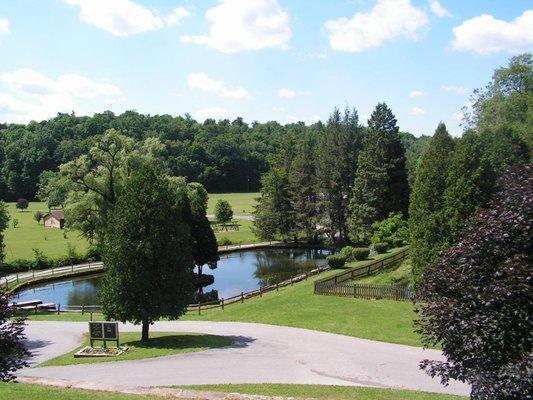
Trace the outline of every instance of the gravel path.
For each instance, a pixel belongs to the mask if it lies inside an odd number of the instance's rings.
[[[156,323],[151,327],[151,331],[167,331],[204,333],[231,336],[235,341],[232,346],[200,352],[140,360],[56,367],[28,368],[21,371],[20,376],[50,379],[61,379],[76,382],[90,382],[127,387],[139,387],[198,384],[245,383],[276,383],[350,385],[399,388],[464,395],[470,393],[467,385],[456,382],[445,388],[418,369],[418,362],[424,358],[441,359],[441,352],[400,345],[392,344],[303,329],[261,324],[229,322],[212,322],[166,321]],[[82,334],[88,330],[87,323],[80,322],[29,321],[26,330],[30,347],[34,353],[33,361],[34,365],[72,350],[78,346],[82,338]],[[127,324],[120,327],[120,331],[139,331],[140,327]]]

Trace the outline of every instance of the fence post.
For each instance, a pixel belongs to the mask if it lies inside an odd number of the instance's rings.
[[[262,291],[263,293],[262,287],[259,288],[260,292],[260,296],[262,299]]]
[[[61,306],[58,302],[57,315],[60,315],[60,308]]]
[[[35,307],[35,314],[37,314],[37,309],[38,309],[36,304]]]
[[[82,305],[82,312],[81,310],[82,314],[83,316],[84,314],[84,309],[85,305]]]
[[[241,292],[241,303],[245,302],[244,301],[244,294],[245,293]]]
[[[9,287],[9,283],[6,275],[5,279],[6,285],[6,289],[10,288]]]
[[[35,279],[35,270],[33,270],[32,273],[32,279]]]
[[[221,299],[221,305],[223,311],[224,309],[224,298]]]
[[[201,315],[201,302],[198,302],[198,315]]]
[[[16,276],[16,280],[18,284],[19,282],[19,275],[17,272]]]
[[[290,281],[290,285],[293,286],[293,279],[291,276]]]
[[[279,283],[276,283],[276,291],[279,291]]]

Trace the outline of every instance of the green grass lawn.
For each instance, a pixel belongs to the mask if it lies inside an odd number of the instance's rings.
[[[83,347],[90,344],[87,334],[85,334],[85,340],[83,345],[79,348],[71,352],[50,360],[44,362],[39,366],[52,366],[93,363],[119,361],[132,360],[165,356],[182,353],[201,351],[231,345],[233,341],[228,337],[212,335],[187,333],[179,333],[151,332],[149,344],[145,344],[140,341],[140,332],[120,332],[121,346],[129,346],[129,351],[117,357],[93,358],[74,358],[74,354]],[[95,345],[102,345],[96,342]]]
[[[412,270],[411,261],[408,259],[406,259],[396,268],[389,269],[385,271],[365,277],[358,279],[353,281],[353,283],[362,284],[391,285],[404,285],[408,284],[411,280],[412,276]]]
[[[230,204],[232,208],[235,215],[249,215],[253,212],[253,207],[256,203],[255,199],[259,197],[259,193],[215,193],[209,194],[208,209],[208,214],[214,214],[214,210],[216,202],[220,199],[227,200]]]
[[[34,219],[34,211],[49,212],[44,202],[30,202],[29,207],[23,212],[15,208],[15,203],[8,203],[8,208],[11,219],[8,227],[5,232],[6,258],[6,263],[18,259],[35,259],[33,248],[39,249],[48,257],[57,257],[66,255],[69,244],[74,247],[77,253],[81,254],[85,253],[88,247],[88,243],[84,238],[80,237],[79,232],[48,228],[45,228],[42,224],[38,224]],[[13,228],[13,219],[18,219],[19,223],[17,228]]]
[[[235,222],[239,224],[239,231],[229,230],[221,230],[215,233],[217,240],[220,244],[224,243],[223,239],[228,239],[234,244],[244,244],[257,243],[262,241],[253,233],[251,229],[253,225],[253,221],[243,220],[238,220]]]
[[[163,400],[163,397],[151,396],[145,396],[125,394],[108,392],[83,390],[70,388],[57,388],[50,386],[46,386],[33,384],[15,383],[0,383],[0,399],[19,400],[109,400]]]
[[[358,387],[318,385],[298,385],[276,384],[226,384],[222,385],[200,385],[186,386],[181,388],[197,390],[255,395],[292,397],[305,398],[311,398],[321,400],[453,400],[466,399],[466,397],[404,390]]]

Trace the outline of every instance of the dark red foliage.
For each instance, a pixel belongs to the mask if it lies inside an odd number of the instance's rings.
[[[0,381],[9,381],[15,379],[15,372],[19,369],[28,365],[27,358],[30,354],[28,350],[24,347],[23,340],[25,339],[24,330],[24,318],[14,317],[14,309],[8,305],[8,296],[0,289]]]
[[[418,288],[417,309],[419,316],[417,331],[422,334],[425,345],[441,344],[447,362],[424,360],[420,366],[432,376],[439,376],[445,385],[452,378],[472,384],[472,399],[531,399],[533,395],[533,308],[532,271],[533,203],[533,167],[529,165],[515,168],[506,172],[499,182],[500,191],[494,196],[488,208],[477,213],[475,221],[461,232],[461,240],[457,245],[443,252],[441,259],[426,270]]]

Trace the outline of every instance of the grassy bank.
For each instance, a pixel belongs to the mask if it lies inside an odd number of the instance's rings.
[[[200,334],[178,333],[154,332],[150,333],[150,340],[147,344],[140,342],[140,332],[120,332],[121,346],[126,346],[130,349],[125,353],[119,356],[102,358],[74,358],[74,354],[83,347],[90,344],[87,333],[83,344],[80,348],[68,353],[40,364],[40,366],[53,366],[94,363],[144,359],[205,350],[232,345],[232,339],[222,336]],[[96,341],[95,346],[102,345]]]
[[[208,214],[214,214],[214,210],[216,202],[220,199],[227,200],[230,204],[233,210],[234,215],[249,215],[253,212],[253,208],[256,203],[255,199],[259,197],[259,193],[214,193],[209,195],[208,208]]]
[[[406,390],[384,389],[360,387],[316,385],[297,385],[275,384],[243,384],[239,385],[231,384],[226,385],[199,385],[182,387],[187,389],[255,395],[274,396],[305,398],[311,398],[321,400],[410,400],[452,400],[467,399],[465,397]]]

